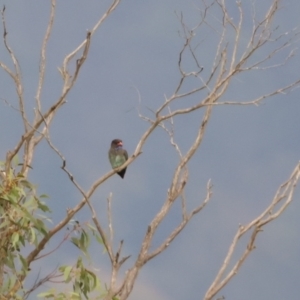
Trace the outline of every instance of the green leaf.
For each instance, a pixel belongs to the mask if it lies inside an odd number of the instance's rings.
[[[7,266],[11,269],[15,269],[15,267],[14,260],[16,256],[13,252],[10,251],[6,253],[8,255],[5,258],[5,262],[6,266]]]
[[[14,232],[12,235],[11,241],[13,246],[16,247],[16,246],[19,241],[19,233],[18,232]]]
[[[71,241],[74,245],[80,249],[80,242],[78,238],[74,237],[73,238],[72,236]]]
[[[50,291],[44,292],[43,292],[37,295],[37,297],[42,298],[42,297],[46,298],[55,297],[55,290],[53,289],[48,290]]]
[[[26,273],[28,272],[28,264],[26,260],[23,256],[19,254],[20,255],[18,255],[23,267],[22,268],[23,272]]]
[[[64,271],[67,266],[68,265],[63,265],[58,268],[58,269],[60,272],[64,272]]]
[[[70,274],[72,270],[72,266],[67,266],[66,268],[65,266],[63,273],[64,273],[63,277],[64,275],[64,279],[66,283],[70,282],[72,278],[71,278]]]
[[[103,245],[103,241],[100,235],[96,234],[94,235],[96,239],[99,244]]]
[[[40,220],[33,217],[27,210],[22,207],[22,208],[19,209],[31,222],[35,225],[36,229],[44,235],[46,236],[48,233],[44,223]]]
[[[24,235],[20,235],[19,238],[20,243],[24,246],[25,246],[25,241],[24,237],[25,239]]]
[[[18,188],[13,188],[7,196],[7,200],[12,204],[14,204],[18,202],[20,197],[19,193],[17,189]]]
[[[78,268],[82,268],[83,266],[82,261],[82,257],[79,256],[77,260],[76,267]]]
[[[36,233],[34,229],[35,228],[30,227],[30,234],[31,232],[30,237],[30,243],[33,244],[37,245],[37,238]]]
[[[40,198],[49,198],[49,196],[45,194],[43,194],[38,197]]]
[[[24,179],[23,179],[21,180],[20,181],[21,185],[31,190],[35,187],[28,181]]]
[[[17,153],[13,158],[12,161],[15,166],[17,166],[19,164],[19,160],[18,155]]]
[[[79,293],[71,292],[70,294],[71,298],[68,299],[72,300],[81,300],[81,297]]]
[[[97,286],[97,276],[92,272],[91,271],[86,269],[87,275],[88,273],[89,278],[91,278],[90,282],[89,280],[90,284],[92,290],[93,289]]]
[[[36,204],[34,197],[32,196],[28,196],[30,197],[27,197],[25,202],[22,206],[27,209],[32,208],[30,207],[34,207],[36,206],[35,202]]]
[[[51,212],[50,208],[44,203],[39,201],[36,203],[38,204],[38,208],[44,212]]]

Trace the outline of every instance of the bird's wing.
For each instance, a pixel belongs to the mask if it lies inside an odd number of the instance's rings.
[[[113,151],[110,150],[109,153],[109,159],[110,163],[113,168],[115,167],[115,156],[113,152]]]
[[[128,154],[126,150],[124,149],[125,162],[126,161],[128,160]]]

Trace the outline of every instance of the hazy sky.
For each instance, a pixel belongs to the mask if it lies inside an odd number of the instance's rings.
[[[300,118],[299,88],[290,93],[266,100],[259,106],[224,106],[215,108],[202,145],[189,165],[190,174],[186,192],[190,210],[204,199],[207,180],[212,179],[213,196],[206,208],[196,216],[165,252],[147,264],[140,273],[130,300],[163,300],[202,299],[218,271],[239,224],[245,224],[260,214],[270,202],[280,184],[287,179],[299,160],[300,148],[299,136]],[[130,155],[149,124],[140,119],[137,112],[138,100],[136,89],[140,91],[142,112],[149,115],[163,103],[165,95],[171,96],[180,78],[177,65],[178,55],[184,42],[177,32],[182,29],[175,13],[182,13],[188,26],[194,26],[199,22],[201,1],[173,0],[142,1],[124,0],[93,37],[88,59],[82,69],[77,82],[66,103],[57,114],[50,131],[52,141],[66,158],[69,169],[80,184],[86,189],[98,178],[110,170],[107,153],[112,138],[121,138]],[[124,238],[124,255],[132,255],[122,272],[132,264],[148,225],[164,201],[178,158],[164,130],[158,129],[148,140],[141,155],[128,169],[124,181],[116,174],[100,187],[92,199],[100,220],[106,225],[106,197],[113,192],[113,215],[115,230],[115,245]],[[237,275],[219,295],[232,300],[299,299],[300,251],[299,191],[293,202],[279,219],[268,225],[258,238],[256,244],[257,248],[250,256]],[[58,1],[54,26],[47,50],[47,70],[42,98],[44,112],[61,93],[62,80],[57,69],[65,56],[78,45],[109,5],[110,1],[65,1]],[[21,64],[27,110],[33,112],[38,76],[39,51],[49,17],[50,1],[0,1],[6,5],[8,40]],[[53,223],[57,222],[65,216],[66,208],[75,206],[82,198],[60,168],[61,161],[45,142],[37,148],[29,179],[38,186],[38,192],[50,195],[48,202],[53,212]],[[288,84],[300,77],[300,53],[296,52],[296,56],[282,67],[247,74],[234,79],[223,100],[245,101]],[[11,79],[1,69],[0,76],[0,160],[4,160],[6,152],[14,147],[22,134],[22,125],[18,113],[6,104],[3,99],[16,106],[17,98]],[[207,29],[198,33],[193,45],[199,44],[196,53],[206,75],[210,72],[219,36],[215,31]],[[180,116],[175,121],[176,140],[184,151],[189,149],[203,112],[197,112],[187,116]],[[299,26],[300,1],[296,0],[284,0],[274,22],[274,27],[278,26],[278,35]],[[80,252],[67,242],[42,268],[44,273],[59,264],[71,264]],[[153,246],[158,246],[180,220],[179,205],[175,205],[169,216],[161,225]],[[105,281],[108,277],[109,267],[108,260],[101,247],[92,244],[92,253],[99,276]],[[245,9],[245,22],[240,47],[245,45],[251,29],[250,15],[251,1],[243,0],[242,4]],[[265,13],[269,1],[256,1],[258,18]],[[293,49],[299,48],[299,42],[295,42],[290,49],[275,57],[273,64],[277,64]],[[84,222],[91,219],[89,212],[85,207],[74,219]],[[181,101],[175,108],[201,100],[204,93]],[[235,1],[228,1],[228,11],[236,22],[237,16]],[[10,59],[1,42],[0,59],[11,66]],[[192,71],[194,66],[188,56],[184,62],[187,71]],[[219,15],[215,9],[209,18],[217,25]],[[50,244],[48,250],[54,248],[63,234],[59,234],[56,240]],[[32,268],[35,276],[39,269],[38,262]],[[192,88],[196,82],[192,82],[184,88]],[[265,55],[270,48],[266,48],[260,55]],[[238,248],[236,259],[243,248]]]

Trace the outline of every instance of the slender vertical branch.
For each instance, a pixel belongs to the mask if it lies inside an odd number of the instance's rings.
[[[49,40],[53,25],[54,21],[56,2],[56,0],[51,0],[51,8],[50,17],[46,31],[42,45],[41,50],[40,58],[39,71],[39,79],[38,86],[35,99],[36,99],[37,109],[35,112],[35,121],[37,121],[40,115],[37,113],[42,111],[41,104],[41,95],[42,89],[44,82],[46,66],[46,48]]]
[[[28,130],[29,124],[27,116],[25,110],[24,100],[23,89],[22,77],[20,65],[16,56],[14,52],[10,46],[9,45],[7,39],[8,32],[7,31],[5,17],[5,6],[3,6],[3,8],[1,12],[3,28],[3,39],[5,47],[9,54],[13,63],[14,67],[14,74],[5,64],[1,63],[1,67],[11,76],[14,81],[18,97],[19,103],[19,111],[20,111],[24,127],[25,132],[29,131]]]

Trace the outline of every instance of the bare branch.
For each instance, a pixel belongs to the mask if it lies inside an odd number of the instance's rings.
[[[212,187],[210,184],[210,180],[207,185],[207,195],[205,199],[202,204],[201,204],[197,207],[188,215],[187,216],[184,212],[185,210],[185,206],[183,206],[183,218],[181,222],[173,231],[162,244],[153,251],[147,255],[146,260],[147,261],[148,261],[158,255],[166,249],[170,244],[185,227],[194,215],[200,212],[206,205],[211,198],[212,193],[211,189]]]
[[[22,172],[25,176],[28,171],[28,166],[32,159],[35,146],[43,139],[43,135],[41,135],[34,137],[35,132],[43,123],[43,118],[46,119],[48,124],[50,124],[58,108],[65,103],[65,99],[75,83],[82,65],[86,60],[90,44],[91,36],[111,13],[117,6],[120,2],[120,0],[114,0],[112,4],[96,24],[92,30],[88,32],[86,38],[78,48],[77,48],[65,58],[63,65],[63,71],[61,71],[64,80],[64,84],[61,95],[54,105],[51,106],[46,113],[44,113],[42,118],[37,118],[34,123],[31,130],[27,130],[13,150],[7,153],[5,170],[9,170],[12,159],[19,151],[25,142],[26,145],[24,152],[24,162]],[[73,75],[71,77],[67,70],[67,66],[70,60],[84,47],[82,55],[76,62],[76,67]],[[52,25],[48,25],[47,30],[42,47],[46,47],[47,42],[51,31]],[[37,95],[39,95],[43,83],[43,79],[40,79]],[[54,7],[52,1],[52,8],[50,18],[50,22],[53,21]],[[41,74],[43,74],[44,67],[41,67]],[[43,57],[41,60],[41,64],[43,64]],[[46,129],[45,127],[42,131],[44,133]],[[42,48],[42,55],[45,53]],[[21,105],[24,102],[20,101]],[[38,114],[36,111],[36,117]],[[6,37],[6,29],[5,32],[4,30]],[[23,111],[22,108],[19,110]]]
[[[14,66],[14,72],[9,69],[5,64],[1,62],[1,66],[9,75],[14,81],[19,101],[19,108],[21,115],[24,127],[25,132],[29,131],[28,130],[28,125],[29,123],[26,114],[24,105],[23,90],[22,78],[20,65],[13,50],[12,50],[7,41],[7,33],[5,17],[5,5],[1,11],[1,12],[3,28],[3,38],[5,47],[10,56]]]
[[[208,290],[205,296],[204,300],[210,300],[231,280],[234,275],[236,275],[241,266],[249,255],[255,248],[255,244],[256,238],[259,232],[262,232],[262,228],[267,224],[279,217],[291,202],[293,198],[294,192],[300,176],[300,163],[298,163],[288,180],[280,186],[269,206],[256,218],[245,226],[240,226],[233,240],[226,257],[214,281]],[[240,257],[231,269],[227,270],[230,262],[231,262],[233,255],[242,236],[243,236],[250,231],[253,231],[250,237],[246,248]],[[227,274],[225,275],[226,270]]]
[[[34,261],[38,260],[47,256],[53,253],[58,249],[59,249],[64,242],[67,241],[71,234],[76,230],[76,225],[75,227],[66,234],[65,234],[63,238],[58,244],[55,248],[48,252],[35,258]]]
[[[40,59],[39,72],[39,81],[35,99],[36,99],[37,107],[35,119],[36,122],[38,120],[39,116],[37,112],[41,112],[42,111],[41,104],[41,95],[42,89],[44,82],[45,73],[46,65],[46,49],[52,29],[54,20],[55,12],[56,0],[51,0],[51,9],[50,18],[44,38],[41,49]]]
[[[185,188],[189,178],[188,164],[201,145],[213,108],[218,105],[257,105],[267,98],[289,92],[300,85],[300,79],[249,101],[226,101],[222,99],[233,78],[243,72],[260,70],[285,64],[294,54],[293,50],[278,64],[272,64],[272,58],[283,50],[290,48],[298,33],[294,33],[290,38],[285,38],[285,34],[275,36],[276,29],[271,26],[279,1],[275,0],[261,21],[253,21],[252,35],[246,41],[243,49],[242,40],[244,21],[242,1],[237,1],[238,19],[236,22],[230,15],[224,0],[211,1],[209,5],[203,0],[204,10],[201,10],[201,21],[191,29],[185,24],[182,13],[179,17],[182,29],[183,45],[180,51],[177,63],[180,77],[171,96],[165,98],[157,109],[147,108],[152,114],[151,118],[141,113],[141,96],[137,88],[139,105],[137,109],[139,117],[149,123],[149,127],[141,137],[131,157],[121,166],[96,179],[87,191],[82,188],[68,169],[65,157],[51,142],[49,131],[50,125],[57,111],[65,102],[78,77],[80,71],[88,56],[92,36],[99,27],[119,4],[121,0],[112,0],[111,5],[88,33],[83,42],[66,56],[59,70],[63,80],[63,87],[60,95],[48,110],[43,112],[41,99],[46,65],[46,49],[53,24],[56,0],[52,0],[51,5],[50,20],[42,43],[38,83],[36,95],[36,106],[34,123],[30,125],[25,116],[20,67],[14,54],[7,44],[4,9],[2,13],[2,20],[4,28],[4,42],[14,64],[14,72],[5,63],[0,63],[0,67],[14,80],[19,98],[19,106],[25,128],[24,133],[16,147],[6,157],[6,171],[10,170],[12,158],[24,147],[24,159],[22,172],[25,177],[36,147],[44,138],[50,147],[62,160],[62,168],[82,196],[78,204],[67,210],[66,216],[47,233],[25,259],[28,264],[50,253],[39,256],[44,247],[53,236],[69,223],[73,216],[87,204],[91,212],[92,219],[101,237],[111,263],[111,277],[105,300],[111,300],[115,295],[120,299],[127,299],[133,288],[137,276],[143,265],[164,251],[185,227],[192,217],[201,211],[212,197],[210,180],[207,185],[206,199],[188,212]],[[113,249],[113,232],[111,202],[112,194],[107,198],[108,234],[104,230],[91,203],[91,198],[102,183],[117,172],[128,166],[140,155],[145,144],[150,136],[160,126],[168,135],[171,144],[175,149],[180,159],[175,171],[163,204],[148,226],[137,258],[126,273],[121,283],[117,286],[120,267],[130,256],[122,257],[123,239],[117,249]],[[222,266],[206,295],[206,300],[211,299],[229,282],[255,247],[256,238],[262,227],[277,218],[291,202],[295,187],[299,179],[300,167],[299,164],[288,181],[281,186],[268,208],[258,217],[244,226],[240,226],[235,236]],[[184,154],[175,140],[175,123],[178,115],[187,114],[200,109],[204,109],[204,115],[190,148]],[[193,45],[195,34],[202,26],[210,28],[220,37],[214,48],[215,55],[212,59],[212,68],[205,75],[196,51],[198,45]],[[158,228],[176,201],[181,201],[180,213],[181,218],[164,241],[158,247],[151,249],[152,242]],[[248,232],[252,232],[247,247],[231,269],[229,267],[236,247],[241,237]],[[273,45],[272,50],[253,63],[249,64],[249,59],[267,44]],[[194,71],[186,71],[184,66],[186,54],[194,62]],[[190,80],[196,78],[197,85],[187,91],[183,89]],[[21,285],[26,275],[21,275],[11,292],[16,292]],[[220,20],[208,11],[214,6],[221,15]],[[193,106],[185,100],[198,95]],[[217,21],[217,26],[208,22],[210,15]],[[75,70],[70,73],[71,63],[75,64]],[[174,103],[181,104],[177,110],[173,108]]]
[[[65,57],[63,64],[62,72],[64,76],[69,77],[67,76],[68,72],[68,65],[72,58],[76,55],[77,55],[80,50],[84,47],[86,48],[86,43],[89,41],[85,40],[77,47],[77,48]],[[95,25],[93,29],[90,32],[91,37],[95,32],[106,19],[116,8],[119,4],[120,4],[121,0],[114,0],[112,4]]]
[[[188,221],[186,221],[203,208],[210,198],[210,188],[208,191],[208,196],[204,203],[195,209],[193,213],[188,218],[184,217],[182,222],[173,232],[161,246],[162,247],[150,254],[148,253],[152,240],[158,226],[165,217],[176,200],[182,193],[186,184],[186,176],[181,176],[183,170],[200,145],[212,110],[212,106],[208,106],[200,126],[195,140],[186,155],[183,156],[178,165],[175,171],[171,185],[168,191],[167,198],[159,212],[156,215],[149,225],[146,233],[137,259],[134,266],[127,272],[123,283],[125,283],[120,291],[120,299],[126,299],[130,293],[140,268],[148,261],[159,253],[159,251],[163,251],[168,245],[180,232],[185,226]]]
[[[62,169],[66,172],[69,177],[71,181],[79,191],[82,194],[83,198],[82,203],[87,203],[92,213],[92,218],[95,225],[102,239],[104,245],[109,255],[110,259],[112,263],[115,261],[111,243],[107,240],[106,235],[99,222],[97,219],[96,213],[89,200],[89,198],[84,191],[76,181],[71,173],[67,170],[66,165],[66,161],[64,157],[56,147],[51,142],[48,130],[48,125],[46,121],[47,120],[44,120],[46,129],[47,131],[45,137],[46,140],[49,145],[60,158],[61,158],[62,162]]]
[[[113,234],[112,217],[111,203],[112,199],[112,193],[110,193],[109,197],[107,199],[107,208],[108,220],[108,224],[110,236],[110,243],[112,243],[113,239]]]
[[[78,61],[74,74],[75,74],[69,86],[63,88],[63,92],[58,100],[47,112],[43,114],[43,117],[40,117],[39,120],[34,123],[33,128],[25,133],[13,151],[8,151],[6,159],[6,170],[10,169],[11,160],[18,152],[25,142],[28,144],[24,152],[24,162],[22,172],[25,176],[28,171],[28,166],[32,160],[34,149],[37,144],[43,139],[43,135],[41,135],[32,140],[35,132],[45,120],[47,120],[48,127],[53,118],[57,109],[63,104],[68,93],[74,84],[76,80],[79,71],[86,58],[88,50],[89,43],[86,43],[86,47],[81,58]],[[90,33],[87,34],[87,39],[90,39]],[[46,127],[42,130],[46,132]]]
[[[46,283],[47,282],[49,282],[53,280],[53,278],[61,277],[61,275],[59,274],[57,274],[57,269],[54,269],[54,270],[44,277],[39,280],[39,273],[32,287],[27,291],[26,292],[23,297],[25,298],[23,299],[27,299],[33,291],[34,291],[39,287]]]

